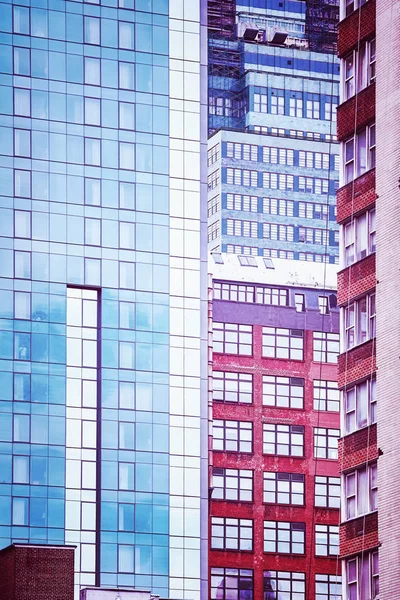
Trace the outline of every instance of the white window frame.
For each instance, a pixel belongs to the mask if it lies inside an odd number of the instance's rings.
[[[376,145],[375,138],[375,125],[374,123],[359,131],[357,135],[344,141],[341,145],[342,167],[340,175],[340,185],[342,186],[351,182],[371,169],[375,167],[375,149]]]
[[[379,561],[378,550],[370,552],[365,552],[362,554],[346,560],[344,566],[345,584],[344,588],[345,598],[354,597],[354,590],[356,590],[356,596],[357,600],[365,600],[365,598],[370,598],[373,600],[379,600],[379,595],[377,590],[379,590]],[[367,572],[361,573],[363,561]],[[350,569],[355,573],[352,577],[350,574]],[[366,581],[365,574],[369,575]],[[361,586],[362,581],[364,585],[362,589]],[[365,589],[365,584],[368,589]]]
[[[351,386],[342,392],[342,401],[343,405],[342,420],[342,431],[345,436],[353,432],[376,423],[377,416],[376,383],[376,378],[371,378]]]
[[[342,504],[342,520],[345,521],[360,517],[377,510],[377,495],[378,491],[377,476],[377,464],[376,462],[353,471],[344,475],[344,484],[343,488],[344,500]]]
[[[349,350],[372,339],[376,336],[376,303],[375,292],[362,297],[346,306],[341,308],[342,347],[342,352]]]

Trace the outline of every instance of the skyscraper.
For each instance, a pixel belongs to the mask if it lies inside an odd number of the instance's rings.
[[[82,585],[126,586],[149,589],[165,596],[193,599],[206,594],[207,524],[201,529],[200,512],[207,507],[206,388],[206,333],[202,329],[204,321],[206,257],[200,253],[207,220],[199,202],[205,190],[206,101],[199,82],[206,77],[205,1],[199,0],[93,0],[86,2],[49,0],[25,3],[0,2],[0,460],[0,543],[76,544],[76,593]]]
[[[337,2],[275,2],[233,1],[209,2],[209,130],[208,185],[208,240],[209,250],[321,262],[338,262],[338,230],[335,220],[335,195],[339,173],[338,146],[336,142],[336,109],[339,93],[339,66],[335,53],[335,28],[338,11]]]

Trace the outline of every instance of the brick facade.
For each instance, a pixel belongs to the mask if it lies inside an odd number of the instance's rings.
[[[337,193],[337,221],[341,224],[350,220],[351,217],[357,215],[374,206],[376,200],[375,181],[375,168],[358,177],[355,181],[340,188]]]
[[[344,306],[351,300],[373,290],[376,284],[375,265],[375,254],[371,254],[355,264],[344,269],[338,273],[338,303],[340,306]]]
[[[338,461],[330,459],[314,458],[314,446],[313,435],[315,427],[340,429],[339,412],[314,411],[314,390],[313,383],[314,379],[335,381],[337,377],[337,364],[319,363],[313,361],[313,331],[309,328],[312,322],[316,323],[315,330],[338,331],[337,308],[327,317],[321,318],[317,310],[312,314],[289,312],[288,307],[251,306],[241,303],[227,302],[214,300],[213,306],[214,320],[253,325],[253,356],[213,353],[213,370],[253,374],[253,403],[244,405],[214,401],[212,407],[213,419],[246,421],[253,423],[253,453],[215,451],[211,454],[213,467],[253,470],[253,502],[238,502],[210,499],[210,516],[250,519],[254,521],[253,534],[253,551],[216,550],[211,547],[210,535],[209,567],[228,567],[254,570],[253,599],[264,598],[263,570],[288,571],[306,574],[306,600],[315,600],[315,574],[340,574],[336,557],[315,556],[315,524],[339,526],[339,509],[315,507],[314,475],[339,477]],[[304,361],[262,357],[262,325],[288,327],[294,325],[304,330]],[[263,503],[263,475],[264,471],[305,474],[305,506],[270,504]],[[306,523],[305,539],[306,550],[304,555],[264,553],[264,520]],[[304,425],[304,457],[277,456],[263,453],[263,423]],[[263,405],[263,375],[271,375],[304,378],[304,409],[279,408]]]
[[[358,43],[374,37],[375,29],[376,0],[369,0],[359,9],[340,22],[338,32],[338,54],[340,58],[344,57],[352,50],[356,49]]]
[[[6,600],[74,600],[74,546],[64,546],[56,547],[52,546],[24,545],[14,544],[0,551],[0,571],[3,575],[0,579],[0,598]]]
[[[375,83],[362,90],[356,97],[355,95],[339,106],[337,110],[338,119],[337,123],[337,134],[339,142],[354,136],[354,130],[359,131],[375,121]]]

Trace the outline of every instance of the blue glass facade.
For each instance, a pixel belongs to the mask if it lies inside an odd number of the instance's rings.
[[[208,185],[209,249],[301,260],[338,262],[338,229],[335,222],[335,196],[339,175],[339,149],[336,140],[336,109],[339,93],[339,65],[334,53],[311,51],[306,29],[306,3],[280,2],[262,3],[252,0],[236,4],[237,18],[237,34],[235,39],[224,39],[214,33],[209,40],[209,130]]]
[[[205,130],[199,119],[206,111],[206,99],[200,96],[200,77],[204,76],[204,8],[202,0],[93,0],[89,1],[24,0],[0,3],[0,548],[12,542],[76,544],[76,590],[85,585],[126,586],[150,590],[168,597],[197,598],[206,593],[207,553],[207,528],[200,529],[200,512],[207,504],[206,422],[206,336],[199,318],[206,302],[199,283],[206,271],[206,256],[199,251],[205,239],[206,216],[199,199],[205,192]]]

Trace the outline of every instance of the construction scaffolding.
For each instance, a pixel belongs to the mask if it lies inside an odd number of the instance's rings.
[[[235,35],[236,0],[208,0],[208,28],[209,36],[216,35],[219,37],[234,39]]]
[[[339,0],[306,0],[306,33],[309,43],[309,49],[316,52],[320,52],[337,54],[337,35],[339,19]]]

